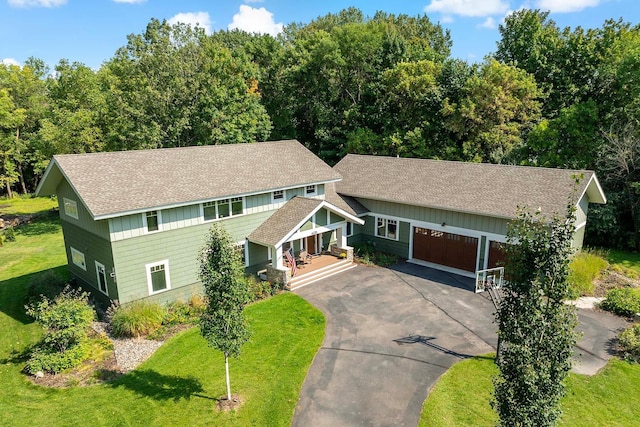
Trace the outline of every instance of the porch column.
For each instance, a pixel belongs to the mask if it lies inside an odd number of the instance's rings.
[[[342,226],[336,229],[336,242],[338,247],[341,248],[346,248],[347,246],[346,225],[347,224],[343,224]]]
[[[282,269],[284,268],[283,259],[283,255],[282,246],[278,246],[280,247],[274,247],[274,256],[272,262],[274,267],[278,269]]]

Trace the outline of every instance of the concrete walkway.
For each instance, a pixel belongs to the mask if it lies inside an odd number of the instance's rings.
[[[323,311],[327,319],[326,336],[305,380],[293,421],[293,426],[387,426],[392,425],[415,426],[418,422],[423,402],[436,381],[453,363],[477,355],[494,351],[497,343],[496,326],[493,322],[494,307],[486,295],[472,293],[474,280],[407,263],[401,263],[391,269],[359,266],[349,271],[315,283],[295,292]],[[615,317],[591,311],[585,315],[581,310],[580,319],[586,333],[582,343],[582,365],[591,370],[607,362],[606,342],[619,326]],[[604,323],[600,316],[608,318]]]

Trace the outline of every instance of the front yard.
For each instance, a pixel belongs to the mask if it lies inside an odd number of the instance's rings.
[[[84,425],[88,422],[99,425],[290,425],[303,380],[324,335],[324,318],[320,312],[294,294],[285,294],[253,304],[246,309],[253,334],[239,359],[230,361],[232,388],[245,402],[238,412],[223,413],[215,409],[216,399],[225,393],[224,361],[222,355],[208,347],[195,327],[172,338],[146,362],[130,373],[111,382],[85,387],[51,389],[33,384],[21,371],[24,366],[24,350],[39,339],[42,329],[24,314],[24,298],[28,283],[36,273],[53,268],[61,275],[66,274],[66,260],[60,226],[56,216],[44,216],[17,229],[15,242],[7,242],[0,249],[0,370],[0,411],[4,423],[17,426],[38,425]],[[54,202],[35,198],[36,210],[48,211]],[[21,213],[31,213],[24,200],[18,199]],[[4,213],[10,212],[12,207],[3,199],[0,204]]]

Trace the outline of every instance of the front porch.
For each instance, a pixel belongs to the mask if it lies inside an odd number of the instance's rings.
[[[355,266],[351,258],[337,256],[331,254],[326,253],[318,255],[312,256],[307,264],[297,264],[296,273],[286,285],[287,290],[295,290],[319,280],[349,269]]]

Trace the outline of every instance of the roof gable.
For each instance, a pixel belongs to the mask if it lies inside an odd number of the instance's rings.
[[[249,235],[247,239],[254,242],[269,246],[278,247],[293,235],[307,221],[317,212],[323,207],[330,211],[339,215],[357,224],[363,225],[364,221],[332,204],[325,200],[307,198],[303,197],[295,197],[288,201]]]
[[[156,208],[172,207],[216,199],[272,191],[278,189],[335,181],[340,179],[340,175],[296,140],[281,141],[117,152],[110,152],[54,156],[38,188],[38,195],[53,194],[60,180],[64,175],[96,220]]]
[[[334,167],[343,177],[343,181],[335,184],[338,193],[354,197],[379,200],[510,219],[515,218],[518,207],[526,206],[532,209],[540,209],[544,214],[564,213],[570,200],[575,204],[587,191],[591,202],[602,203],[606,201],[593,171],[583,170],[572,170],[432,160],[426,159],[400,158],[358,155],[349,154]],[[576,190],[573,194],[576,178],[582,176]]]

